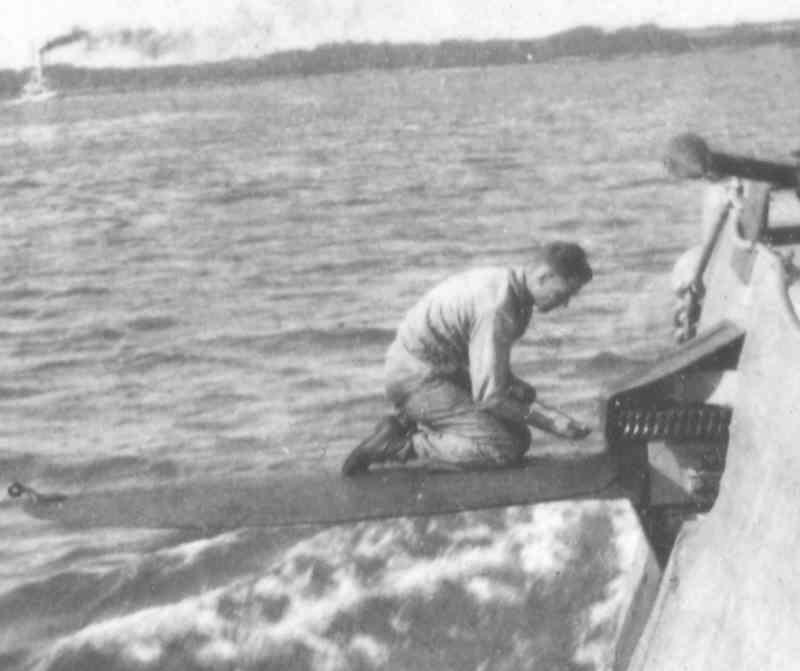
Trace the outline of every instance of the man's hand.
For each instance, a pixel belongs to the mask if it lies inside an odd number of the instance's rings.
[[[592,429],[588,426],[573,420],[565,418],[558,418],[554,423],[555,434],[570,440],[579,440],[588,436]]]

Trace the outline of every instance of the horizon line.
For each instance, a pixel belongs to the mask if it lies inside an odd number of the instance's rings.
[[[555,37],[583,30],[591,30],[610,36],[621,32],[654,29],[667,33],[676,33],[688,36],[715,31],[730,31],[739,28],[761,28],[800,27],[800,17],[762,21],[745,20],[724,24],[717,23],[697,26],[673,27],[649,21],[612,28],[590,23],[579,24],[560,30],[534,37],[500,37],[482,38],[465,36],[461,37],[449,37],[433,40],[354,39],[334,41],[324,41],[310,46],[286,47],[247,56],[179,61],[164,63],[153,62],[136,65],[114,65],[98,66],[70,63],[66,61],[51,63],[49,67],[69,68],[79,70],[118,70],[123,71],[160,69],[165,68],[188,68],[230,63],[256,62],[278,55],[292,53],[309,54],[321,49],[357,45],[368,45],[375,46],[386,45],[399,47],[410,46],[436,47],[454,43],[476,44],[543,42]],[[0,72],[24,73],[31,69],[31,64],[23,67],[0,67]]]

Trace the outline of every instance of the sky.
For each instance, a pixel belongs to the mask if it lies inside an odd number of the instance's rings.
[[[689,27],[800,18],[800,0],[357,0],[0,0],[0,68],[23,68],[29,66],[36,50],[49,41],[80,28],[82,39],[47,52],[45,62],[66,62],[88,66],[132,66],[256,56],[288,48],[308,48],[325,42],[358,41],[436,41],[449,38],[521,38],[538,37],[579,25],[594,25],[608,29],[653,22],[666,27]]]

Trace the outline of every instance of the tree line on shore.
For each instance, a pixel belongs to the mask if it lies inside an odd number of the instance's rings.
[[[70,91],[102,89],[130,90],[214,83],[246,82],[283,77],[310,76],[370,69],[386,69],[476,67],[541,63],[567,58],[608,59],[624,56],[660,53],[674,54],[722,47],[747,48],[772,44],[800,46],[800,21],[763,24],[739,24],[731,27],[688,30],[665,29],[651,24],[612,31],[586,26],[576,28],[538,39],[477,41],[471,40],[448,40],[433,44],[415,43],[355,43],[327,44],[308,50],[286,50],[258,58],[196,64],[124,68],[89,68],[55,64],[47,68],[47,77],[55,89]],[[17,93],[27,77],[27,72],[0,71],[0,96],[7,97]]]

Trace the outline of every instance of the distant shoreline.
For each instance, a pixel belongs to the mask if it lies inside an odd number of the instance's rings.
[[[619,57],[662,53],[676,54],[722,48],[749,48],[767,45],[800,46],[800,20],[765,23],[744,23],[731,26],[694,29],[667,29],[651,24],[611,31],[589,26],[579,27],[542,38],[523,40],[448,40],[432,44],[420,43],[347,43],[322,45],[313,49],[281,51],[257,58],[179,65],[171,65],[130,68],[89,68],[58,64],[47,67],[47,77],[53,87],[64,92],[85,92],[95,90],[145,90],[215,83],[239,83],[370,70],[432,69],[544,63],[569,58],[607,60]],[[28,76],[24,71],[0,70],[0,98],[11,98],[17,94]]]

